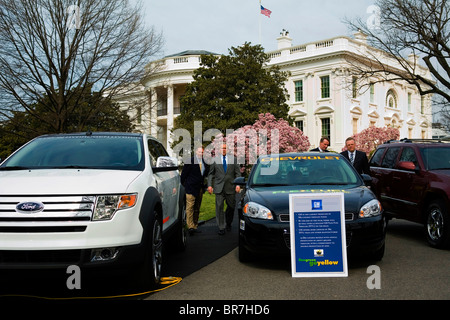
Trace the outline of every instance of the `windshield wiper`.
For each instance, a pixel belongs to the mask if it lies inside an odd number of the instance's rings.
[[[310,183],[307,185],[348,185],[348,183],[336,183],[325,182],[321,183]]]
[[[2,171],[6,171],[23,170],[28,170],[31,168],[19,166],[11,166],[9,167],[0,167],[0,170]]]
[[[52,167],[55,169],[87,169],[91,168],[91,167],[75,165],[70,165],[66,166],[62,166]]]
[[[251,187],[265,187],[280,186],[290,186],[287,184],[272,184],[269,183],[265,184],[252,184]]]

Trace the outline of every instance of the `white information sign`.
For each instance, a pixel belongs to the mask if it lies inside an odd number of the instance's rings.
[[[289,199],[290,203],[290,232],[292,277],[348,277],[346,248],[345,225],[344,193],[303,193],[301,194],[291,194]]]

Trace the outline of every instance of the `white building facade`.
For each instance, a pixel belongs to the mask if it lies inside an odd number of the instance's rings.
[[[402,138],[432,138],[432,122],[431,97],[421,97],[417,89],[404,81],[384,81],[374,78],[363,86],[351,72],[352,67],[346,58],[352,55],[367,57],[376,50],[366,44],[364,35],[357,34],[354,39],[347,37],[339,37],[292,47],[292,40],[284,30],[278,39],[278,50],[266,53],[270,56],[269,65],[278,65],[282,71],[290,71],[290,76],[286,84],[289,95],[289,115],[309,139],[313,147],[317,146],[321,137],[326,135],[330,140],[330,149],[340,152],[345,143],[346,138],[371,126],[381,127],[390,126],[398,128]],[[186,51],[154,62],[146,67],[153,70],[143,82],[142,93],[146,98],[142,117],[139,117],[138,130],[148,132],[164,143],[170,152],[171,132],[175,119],[181,110],[180,99],[184,94],[187,85],[193,81],[193,73],[200,65],[200,56],[210,52],[200,51]],[[431,76],[426,68],[420,67],[421,72],[431,79]],[[124,99],[120,97],[119,102],[124,104]],[[132,98],[125,103],[132,103]]]

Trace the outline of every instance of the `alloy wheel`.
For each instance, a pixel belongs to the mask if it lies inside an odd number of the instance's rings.
[[[433,208],[431,212],[429,213],[427,223],[427,228],[428,234],[431,240],[435,241],[439,240],[442,236],[443,230],[443,217],[441,211],[437,208]]]
[[[152,250],[152,264],[155,282],[159,282],[161,276],[162,262],[162,251],[163,247],[162,234],[162,230],[160,222],[156,220],[153,227]]]

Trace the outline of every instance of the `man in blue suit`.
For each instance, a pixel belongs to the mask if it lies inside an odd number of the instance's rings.
[[[198,229],[198,221],[203,194],[205,190],[205,179],[209,171],[208,167],[203,160],[203,147],[198,147],[195,152],[195,154],[191,159],[190,163],[186,163],[183,168],[181,175],[181,182],[185,189],[186,195],[186,221],[190,236],[196,234],[194,233],[201,232]]]
[[[214,193],[216,198],[216,219],[219,230],[219,235],[225,235],[225,229],[230,230],[234,214],[236,199],[236,193],[240,193],[240,187],[233,184],[235,178],[241,176],[240,167],[239,165],[233,162],[234,157],[228,155],[226,144],[224,143],[221,148],[222,155],[217,158],[216,162],[210,165],[210,167],[207,181],[208,183],[208,191],[210,194]],[[225,200],[227,205],[226,213],[223,212],[224,204]]]

